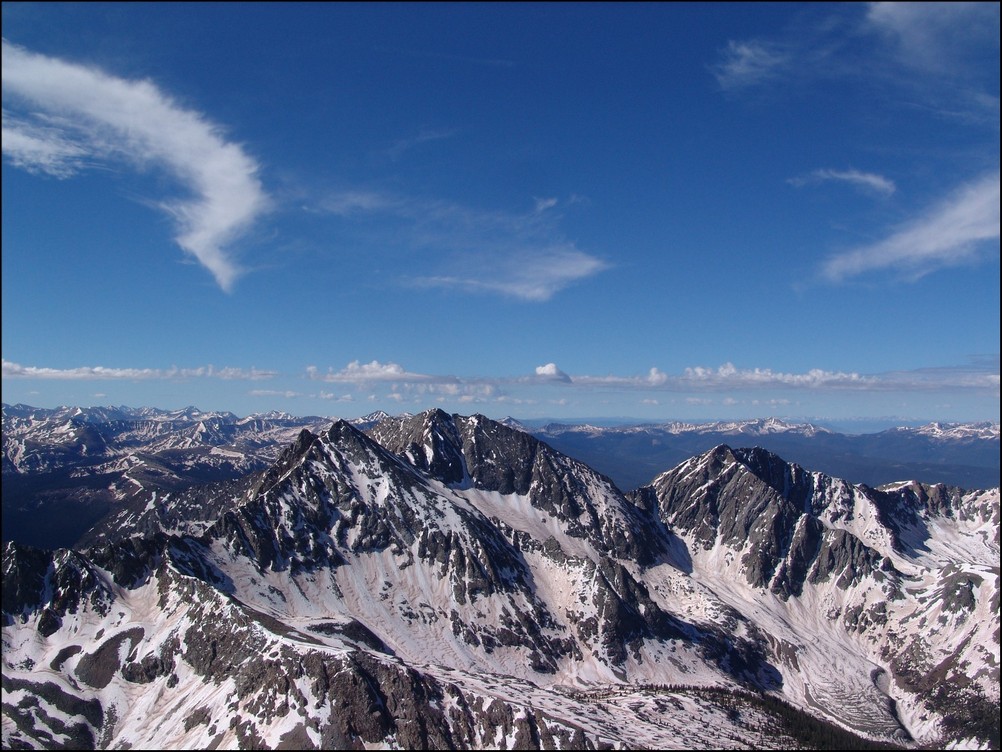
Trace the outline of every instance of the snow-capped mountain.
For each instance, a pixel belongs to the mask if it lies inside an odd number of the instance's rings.
[[[98,520],[121,507],[145,507],[151,500],[173,494],[184,495],[190,486],[213,481],[231,481],[268,467],[305,426],[317,430],[331,420],[317,417],[296,418],[284,413],[270,413],[240,418],[230,413],[205,412],[193,407],[172,411],[129,407],[44,409],[3,404],[3,427],[4,537],[45,546],[72,546]],[[57,525],[39,524],[40,518],[59,518]]]
[[[25,475],[53,472],[71,466],[81,475],[86,472],[98,474],[106,470],[104,463],[131,456],[176,454],[172,458],[188,472],[193,465],[209,468],[227,465],[242,473],[275,459],[279,447],[289,443],[302,427],[328,424],[331,419],[315,417],[298,418],[287,414],[274,412],[240,418],[228,412],[204,412],[192,407],[174,411],[127,407],[46,409],[3,404],[3,472]]]
[[[920,739],[929,732],[930,710],[951,708],[938,723],[958,737],[973,729],[990,730],[998,712],[999,490],[966,492],[948,487],[906,483],[873,490],[791,465],[762,449],[742,450],[721,446],[657,477],[651,486],[637,492],[659,508],[660,516],[684,540],[694,568],[728,606],[747,612],[747,604],[755,601],[759,625],[778,642],[797,646],[784,658],[802,670],[784,675],[786,696],[799,696],[804,704],[841,702],[845,719],[858,712],[857,729],[899,726]]]
[[[8,543],[3,559],[3,746],[188,747],[637,748],[846,745],[846,733],[905,744],[998,744],[999,661],[998,632],[999,493],[905,483],[876,490],[803,469],[765,451],[717,447],[658,475],[652,484],[625,495],[606,477],[518,429],[483,418],[431,412],[379,421],[365,433],[347,421],[299,434],[269,468],[197,499],[155,498],[146,511],[83,551],[44,551]]]
[[[915,435],[932,437],[942,440],[968,440],[972,439],[987,440],[999,440],[1000,430],[999,424],[988,422],[966,423],[946,423],[934,422],[929,424],[915,428],[898,428],[890,430],[903,434],[911,433]]]
[[[612,427],[581,424],[547,423],[537,433],[549,435],[558,435],[566,433],[585,433],[593,435],[600,435],[614,433],[646,433],[654,431],[673,435],[688,434],[706,434],[740,436],[760,436],[778,433],[812,436],[821,433],[833,433],[827,429],[808,423],[792,423],[776,418],[767,418],[736,421],[718,421],[703,423],[693,423],[674,421],[664,423],[617,426]]]
[[[792,423],[771,417],[767,419],[693,424],[677,422],[608,427],[589,425],[547,424],[531,433],[563,452],[580,459],[613,478],[620,487],[631,489],[648,483],[658,472],[721,444],[761,446],[788,459],[838,477],[873,486],[908,478],[931,483],[942,482],[968,488],[999,486],[999,425],[994,423],[947,424],[935,423],[916,428],[897,428],[870,434],[843,434],[808,423]]]

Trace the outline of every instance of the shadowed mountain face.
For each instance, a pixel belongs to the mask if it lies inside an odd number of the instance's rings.
[[[974,738],[998,745],[998,493],[908,483],[876,490],[803,469],[761,449],[714,448],[658,475],[653,483],[625,496],[608,478],[520,430],[483,418],[432,411],[403,418],[385,418],[363,431],[342,420],[319,431],[302,430],[267,468],[224,485],[198,486],[121,508],[116,523],[93,529],[88,549],[42,551],[9,542],[3,559],[4,747],[404,746],[418,748],[552,747],[813,746],[804,731],[827,719],[875,741],[938,744]]]
[[[217,511],[219,497],[242,492],[230,486],[248,474],[268,468],[304,427],[319,431],[330,420],[273,413],[241,418],[229,413],[205,412],[192,408],[172,412],[147,408],[65,408],[48,409],[3,404],[3,538],[42,547],[88,545],[96,542],[94,525],[117,529],[127,520],[134,523],[152,502],[165,514],[172,514],[176,504],[193,509],[205,507],[207,520]],[[206,492],[201,487],[213,481],[220,485]]]

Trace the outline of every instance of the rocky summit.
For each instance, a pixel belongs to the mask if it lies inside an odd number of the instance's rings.
[[[261,417],[259,426],[288,438],[283,452],[271,454],[259,444],[228,456],[228,474],[164,487],[148,484],[118,501],[73,550],[6,543],[3,560],[3,743],[5,748],[632,748],[999,746],[999,492],[904,482],[872,489],[800,467],[764,450],[718,446],[659,474],[650,484],[624,494],[610,479],[511,424],[435,410],[416,415],[312,426],[293,436],[286,416]],[[58,465],[64,475],[110,461],[107,448],[135,430],[152,431],[181,457],[199,438],[117,415],[119,433],[64,416],[58,459],[47,457],[29,442],[9,443],[5,424],[5,465]],[[216,416],[186,416],[236,441],[253,428]],[[224,456],[202,448],[196,466],[217,466]],[[99,463],[79,447],[82,440],[102,456]]]

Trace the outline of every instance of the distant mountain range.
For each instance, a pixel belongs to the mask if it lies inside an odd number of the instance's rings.
[[[441,411],[301,429],[267,462],[257,438],[292,430],[285,415],[239,420],[195,412],[92,422],[80,416],[28,414],[4,407],[4,457],[25,476],[57,474],[109,494],[110,516],[87,532],[87,546],[47,550],[8,541],[3,556],[3,743],[5,748],[624,748],[999,746],[999,492],[906,482],[877,489],[804,468],[762,448],[713,447],[655,475],[652,481],[626,494],[604,475],[517,428],[479,416],[449,415]],[[260,462],[261,469],[229,479],[177,485],[187,463],[203,476]],[[135,470],[155,459],[166,478]]]
[[[807,423],[789,423],[772,419],[695,424],[676,422],[609,427],[553,423],[527,430],[559,450],[576,457],[613,478],[621,488],[635,488],[650,481],[657,472],[722,443],[765,448],[805,466],[871,486],[908,479],[974,488],[999,486],[1000,464],[999,424],[985,422],[961,424],[932,423],[921,427],[900,427],[869,434],[843,434]]]
[[[242,418],[228,412],[205,412],[193,407],[173,411],[123,407],[86,408],[68,407],[49,409],[3,404],[3,538],[44,546],[73,546],[88,529],[113,510],[127,504],[146,504],[150,498],[178,492],[206,483],[231,481],[269,466],[304,428],[319,430],[331,423],[331,418],[293,416],[275,411]],[[386,416],[377,414],[360,420],[361,424]]]
[[[3,404],[3,538],[43,546],[74,546],[89,529],[112,512],[144,505],[155,495],[188,493],[186,504],[203,505],[206,494],[198,488],[208,483],[226,484],[270,465],[303,428],[316,432],[331,424],[332,418],[316,416],[298,417],[275,411],[241,418],[228,412],[205,412],[193,407],[171,411],[146,407],[44,408]],[[874,486],[905,479],[970,488],[999,486],[999,424],[932,424],[916,428],[897,428],[873,434],[846,435],[808,424],[787,423],[777,419],[697,424],[675,422],[614,427],[551,423],[533,430],[510,418],[501,422],[529,433],[609,476],[623,490],[646,484],[658,473],[719,444],[763,447],[800,464],[852,481]],[[391,416],[381,411],[348,422],[366,431]]]

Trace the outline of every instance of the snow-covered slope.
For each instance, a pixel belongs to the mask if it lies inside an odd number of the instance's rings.
[[[875,491],[802,469],[762,450],[716,448],[660,475],[652,485],[625,496],[607,478],[517,429],[484,418],[431,411],[359,427],[340,420],[321,432],[303,430],[271,467],[218,495],[208,511],[191,499],[157,498],[136,537],[107,536],[88,550],[44,552],[10,543],[3,559],[3,746],[194,747],[343,747],[360,745],[416,748],[816,746],[815,727],[837,740],[838,729],[905,744],[998,743],[998,491],[973,492],[905,483]]]

